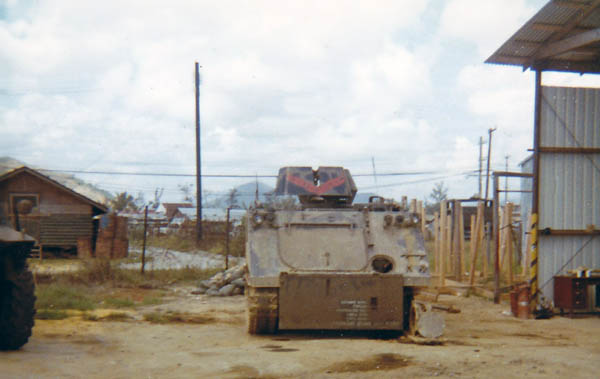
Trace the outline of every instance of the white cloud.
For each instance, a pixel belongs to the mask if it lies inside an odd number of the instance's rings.
[[[545,72],[544,72],[542,75],[542,84],[550,86],[577,87],[581,87],[600,88],[600,75],[596,74],[590,74],[582,75],[574,73]]]
[[[455,170],[472,170],[474,165],[477,161],[479,151],[478,150],[478,146],[465,137],[459,136],[454,139],[454,148],[452,152],[452,156],[450,160],[446,162],[446,167]]]
[[[379,55],[354,64],[352,71],[352,85],[354,100],[354,106],[364,110],[369,109],[384,113],[392,113],[409,100],[429,94],[430,88],[430,78],[429,67],[414,53],[402,47],[387,43]]]
[[[283,164],[308,165],[340,164],[364,173],[370,171],[373,156],[380,172],[424,170],[454,171],[477,164],[471,149],[492,122],[521,139],[518,128],[530,115],[528,102],[529,81],[516,69],[470,66],[461,73],[448,69],[441,78],[433,78],[434,69],[453,65],[439,60],[448,40],[473,43],[482,51],[495,49],[533,10],[523,1],[448,1],[440,18],[423,20],[424,14],[438,14],[439,2],[381,0],[375,4],[362,1],[234,1],[112,2],[33,2],[31,8],[8,20],[0,20],[0,67],[6,73],[0,84],[11,96],[0,97],[0,146],[10,155],[36,165],[76,169],[195,172],[193,62],[198,60],[202,67],[201,104],[204,172],[273,173]],[[111,178],[105,185],[134,191],[163,185],[165,179]],[[431,33],[412,33],[416,39],[408,40],[403,36],[414,30],[426,30]],[[446,114],[446,103],[458,105]],[[232,182],[219,182],[214,186],[230,186]],[[464,183],[454,184],[459,195]],[[414,187],[420,192],[431,183]],[[440,96],[440,87],[449,89]],[[207,189],[217,182],[206,182]],[[395,187],[385,192],[394,195]]]

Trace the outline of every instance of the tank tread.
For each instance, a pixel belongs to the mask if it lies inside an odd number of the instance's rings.
[[[248,333],[253,335],[272,334],[276,333],[278,328],[278,288],[269,288],[247,287],[247,299]]]
[[[34,323],[35,307],[34,283],[32,274],[26,265],[24,265],[13,280],[0,280],[0,350],[16,350],[26,343],[31,335]]]

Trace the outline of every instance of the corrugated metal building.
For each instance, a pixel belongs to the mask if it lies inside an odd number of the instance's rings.
[[[569,149],[600,149],[600,89],[586,88],[571,88],[542,86],[541,149],[554,149],[555,153],[543,154],[540,159],[539,220],[539,286],[542,293],[551,299],[553,295],[552,276],[560,274],[566,274],[565,270],[583,266],[590,268],[600,268],[600,238],[574,231],[595,230],[600,227],[600,154],[569,153]]]
[[[45,247],[76,248],[78,238],[85,237],[95,239],[98,227],[92,217],[107,212],[108,208],[74,191],[28,167],[19,167],[0,176],[0,224],[8,224],[16,227],[16,219],[15,210],[19,202],[26,200],[32,203],[33,209],[29,215],[19,215],[19,225],[30,235],[36,239],[38,245]]]
[[[569,88],[542,86],[542,72],[547,71],[557,71],[600,74],[600,0],[557,0],[549,2],[485,61],[489,63],[521,66],[523,70],[530,69],[536,71],[533,148],[534,153],[531,161],[525,161],[522,169],[533,172],[532,195],[529,202],[534,222],[531,229],[533,245],[531,252],[530,272],[531,306],[537,302],[537,296],[540,292],[548,298],[553,299],[553,277],[577,266],[600,269],[600,89],[588,88]]]
[[[541,148],[553,148],[557,153],[541,155],[540,169],[539,256],[539,267],[538,278],[542,295],[553,299],[552,277],[581,266],[592,268],[600,267],[600,239],[590,235],[568,232],[572,230],[594,230],[600,227],[600,154],[569,154],[567,148],[600,148],[600,89],[555,87],[542,86],[542,119]],[[521,200],[522,219],[526,219],[527,215],[531,210],[532,197],[530,193],[523,193]],[[533,173],[533,155],[521,163],[522,172]],[[532,190],[531,180],[522,179],[521,190]]]

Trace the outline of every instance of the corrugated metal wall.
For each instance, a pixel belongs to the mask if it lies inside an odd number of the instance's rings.
[[[562,153],[546,153],[540,155],[540,178],[539,229],[582,230],[594,225],[597,229],[600,225],[600,154]],[[600,89],[553,87],[543,86],[542,90],[541,147],[551,147],[600,148]],[[600,237],[587,235],[579,236],[560,236],[539,234],[539,263],[538,284],[543,294],[549,298],[553,298],[553,275],[564,274],[567,270],[582,266],[593,268],[600,268]]]

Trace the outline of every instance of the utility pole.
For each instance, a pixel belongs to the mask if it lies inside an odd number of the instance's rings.
[[[377,194],[379,195],[378,190],[377,178],[375,166],[375,161],[373,156],[372,158],[372,163],[373,173],[374,181],[376,189]]]
[[[256,174],[256,180],[255,197],[255,203],[256,205],[259,201],[259,189],[258,178],[258,174]]]
[[[492,133],[497,129],[495,128],[491,128],[487,130],[489,135],[488,142],[488,146],[487,163],[486,182],[485,199],[487,202],[489,190],[489,184],[490,164],[491,155],[492,139]]]
[[[478,194],[478,198],[482,199],[482,178],[483,166],[482,168],[483,162],[483,146],[484,142],[482,136],[480,136],[479,143],[479,170],[478,174],[479,180]]]
[[[196,132],[196,186],[197,193],[196,236],[196,245],[203,239],[202,232],[202,204],[201,163],[201,144],[200,121],[200,94],[199,90],[200,84],[199,66],[198,62],[195,62],[195,94],[196,106],[195,110]]]
[[[508,176],[506,176],[505,179],[505,205],[508,201]],[[505,171],[508,172],[508,162],[510,155],[506,155],[505,158]]]

